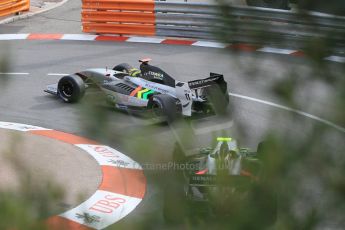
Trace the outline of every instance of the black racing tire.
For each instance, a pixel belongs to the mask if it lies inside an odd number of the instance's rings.
[[[289,9],[289,0],[246,0],[247,4],[247,5],[251,6],[260,7],[270,8],[283,9]]]
[[[122,72],[129,73],[130,70],[134,68],[133,67],[127,63],[122,63],[118,65],[116,65],[113,69],[113,70]]]
[[[230,115],[230,106],[230,100],[228,92],[223,93],[221,89],[216,85],[214,86],[213,86],[205,88],[205,92],[207,100],[211,106],[213,110],[216,115],[225,116]]]
[[[85,92],[85,84],[83,80],[77,75],[74,74],[72,75],[65,76],[60,79],[58,83],[58,87],[57,92],[58,90],[58,96],[65,102],[69,103],[73,103],[77,102],[84,96]]]
[[[153,119],[158,121],[165,122],[163,121],[170,123],[174,121],[178,118],[177,110],[176,99],[169,95],[163,94],[156,94],[158,95],[153,95],[149,100],[148,104],[148,108],[150,111]]]

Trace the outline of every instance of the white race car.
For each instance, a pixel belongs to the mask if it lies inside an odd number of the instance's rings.
[[[117,108],[123,110],[148,110],[154,117],[162,119],[169,122],[174,120],[181,114],[189,117],[195,114],[218,114],[226,112],[229,104],[229,97],[227,88],[227,84],[224,80],[223,75],[214,73],[210,73],[210,77],[186,82],[177,81],[159,68],[148,63],[152,59],[141,59],[140,70],[133,67],[126,63],[120,64],[111,69],[103,68],[89,69],[63,77],[55,84],[48,85],[45,92],[58,96],[64,101],[70,103],[77,102],[83,97],[86,90],[90,86],[96,86],[106,95],[107,101]]]

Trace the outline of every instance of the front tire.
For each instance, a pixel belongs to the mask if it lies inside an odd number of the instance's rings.
[[[283,9],[289,9],[289,1],[287,0],[246,0],[247,4],[247,5],[251,6],[260,7],[270,8]]]
[[[62,77],[59,81],[58,84],[58,95],[64,102],[71,103],[77,102],[84,96],[85,92],[85,84],[83,80],[77,75],[73,74],[75,75],[70,75]]]

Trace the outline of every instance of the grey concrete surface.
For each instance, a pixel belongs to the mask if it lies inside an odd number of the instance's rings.
[[[30,0],[30,5],[31,7],[44,8],[50,7],[52,5],[62,2],[62,0]]]
[[[37,186],[44,189],[48,183],[52,183],[55,187],[63,190],[65,194],[63,199],[53,204],[55,210],[63,210],[66,208],[71,208],[79,205],[81,201],[91,196],[97,189],[101,181],[102,173],[99,165],[93,158],[82,150],[72,145],[45,137],[35,135],[28,133],[3,129],[0,129],[0,191],[23,192],[30,188],[20,187],[23,181],[33,187]],[[32,181],[26,181],[29,177]]]
[[[43,7],[44,3],[44,1],[42,0],[31,0],[30,2],[30,6],[41,8]]]
[[[68,0],[67,2],[53,10],[36,15],[25,20],[22,20],[6,25],[7,27],[18,26],[21,28],[15,33],[77,33],[81,33],[81,0]]]
[[[18,21],[22,20],[26,20],[29,18],[34,16],[51,10],[62,5],[69,0],[33,0],[31,1],[30,2],[30,7],[28,11],[25,11],[0,17],[0,25],[3,24],[9,24]]]

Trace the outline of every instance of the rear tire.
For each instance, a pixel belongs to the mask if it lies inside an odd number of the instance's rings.
[[[175,121],[178,117],[176,105],[176,99],[171,96],[164,94],[157,94],[150,98],[149,100],[148,107],[150,111],[151,109],[152,117],[153,119],[159,121],[165,121],[169,123]]]
[[[77,102],[84,96],[85,92],[85,84],[83,80],[77,75],[73,74],[75,75],[70,75],[62,77],[59,81],[58,84],[58,94],[59,96],[64,102],[71,103]]]
[[[251,6],[260,7],[270,8],[283,9],[290,9],[288,5],[289,1],[287,0],[246,0],[247,4],[247,5]]]
[[[127,63],[122,63],[118,65],[116,65],[113,69],[113,70],[122,72],[129,73],[130,70],[134,68],[133,67]]]

